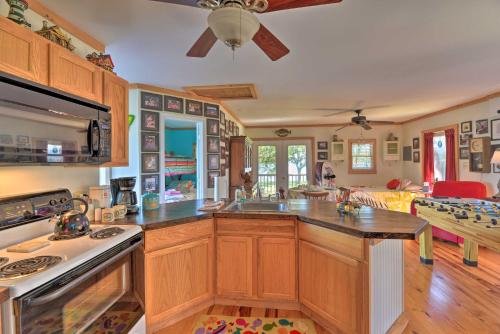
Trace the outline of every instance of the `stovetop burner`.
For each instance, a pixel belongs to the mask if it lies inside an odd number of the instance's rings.
[[[60,236],[52,235],[48,238],[51,242],[52,241],[69,240],[78,238],[89,234],[93,231],[91,230],[90,230],[82,233],[69,236]]]
[[[30,275],[36,273],[41,272],[62,261],[62,258],[58,256],[39,256],[35,257],[17,261],[6,265],[0,268],[0,279],[17,278]]]
[[[5,264],[9,261],[9,258],[5,257],[0,257],[0,266],[4,265]]]
[[[101,230],[95,232],[90,235],[90,238],[95,239],[106,239],[120,234],[124,232],[125,230],[121,228],[117,227],[111,227],[109,228],[105,228]]]

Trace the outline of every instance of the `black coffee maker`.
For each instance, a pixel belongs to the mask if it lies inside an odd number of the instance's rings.
[[[112,205],[126,205],[127,209],[127,214],[136,214],[139,210],[136,192],[133,190],[135,186],[136,182],[136,177],[123,177],[121,178],[111,179]]]

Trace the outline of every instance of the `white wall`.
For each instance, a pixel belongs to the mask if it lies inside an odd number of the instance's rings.
[[[380,126],[374,126],[372,130],[367,131],[363,130],[359,127],[350,126],[338,132],[334,132],[338,127],[312,127],[290,128],[292,132],[289,138],[298,137],[315,137],[315,148],[317,141],[327,141],[330,143],[334,134],[337,134],[339,138],[347,142],[348,139],[359,139],[361,136],[366,139],[376,139],[377,143],[377,174],[367,174],[361,175],[348,173],[348,161],[334,163],[334,172],[336,175],[336,181],[338,185],[356,185],[379,186],[385,186],[388,181],[394,178],[401,178],[403,174],[401,161],[383,161],[383,141],[387,139],[388,135],[392,133],[397,137],[401,139],[402,135],[402,128],[398,125],[382,125]],[[253,139],[258,138],[279,138],[273,133],[278,128],[246,128],[246,135]],[[313,161],[316,162],[316,157],[313,157]]]
[[[495,119],[500,118],[500,114],[497,114],[497,110],[500,110],[500,98],[496,98],[488,101],[465,107],[452,111],[417,121],[408,123],[403,125],[403,146],[408,146],[412,144],[412,138],[421,136],[421,131],[454,124],[458,124],[460,129],[460,122],[473,121],[473,131],[475,138],[475,120],[484,119]],[[496,193],[496,185],[500,177],[499,173],[473,173],[469,172],[469,164],[467,160],[459,160],[459,180],[464,180],[479,181],[487,185],[489,195]],[[422,157],[421,163],[403,162],[403,176],[419,183],[422,182]],[[422,138],[420,151],[422,152]],[[498,141],[493,144],[500,144],[500,141]]]

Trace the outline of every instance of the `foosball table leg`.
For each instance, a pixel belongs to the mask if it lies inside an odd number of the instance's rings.
[[[427,225],[424,230],[420,235],[419,238],[420,258],[420,262],[424,264],[427,264],[432,265],[433,263],[433,248],[432,231],[432,227],[431,225]]]
[[[463,263],[469,266],[476,267],[478,266],[478,245],[476,242],[464,239],[464,248]]]

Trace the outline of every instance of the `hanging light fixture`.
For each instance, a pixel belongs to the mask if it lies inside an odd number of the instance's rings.
[[[247,42],[251,40],[260,28],[260,23],[253,13],[238,6],[229,6],[216,9],[208,16],[208,24],[211,29],[217,38],[233,49],[240,47]]]

